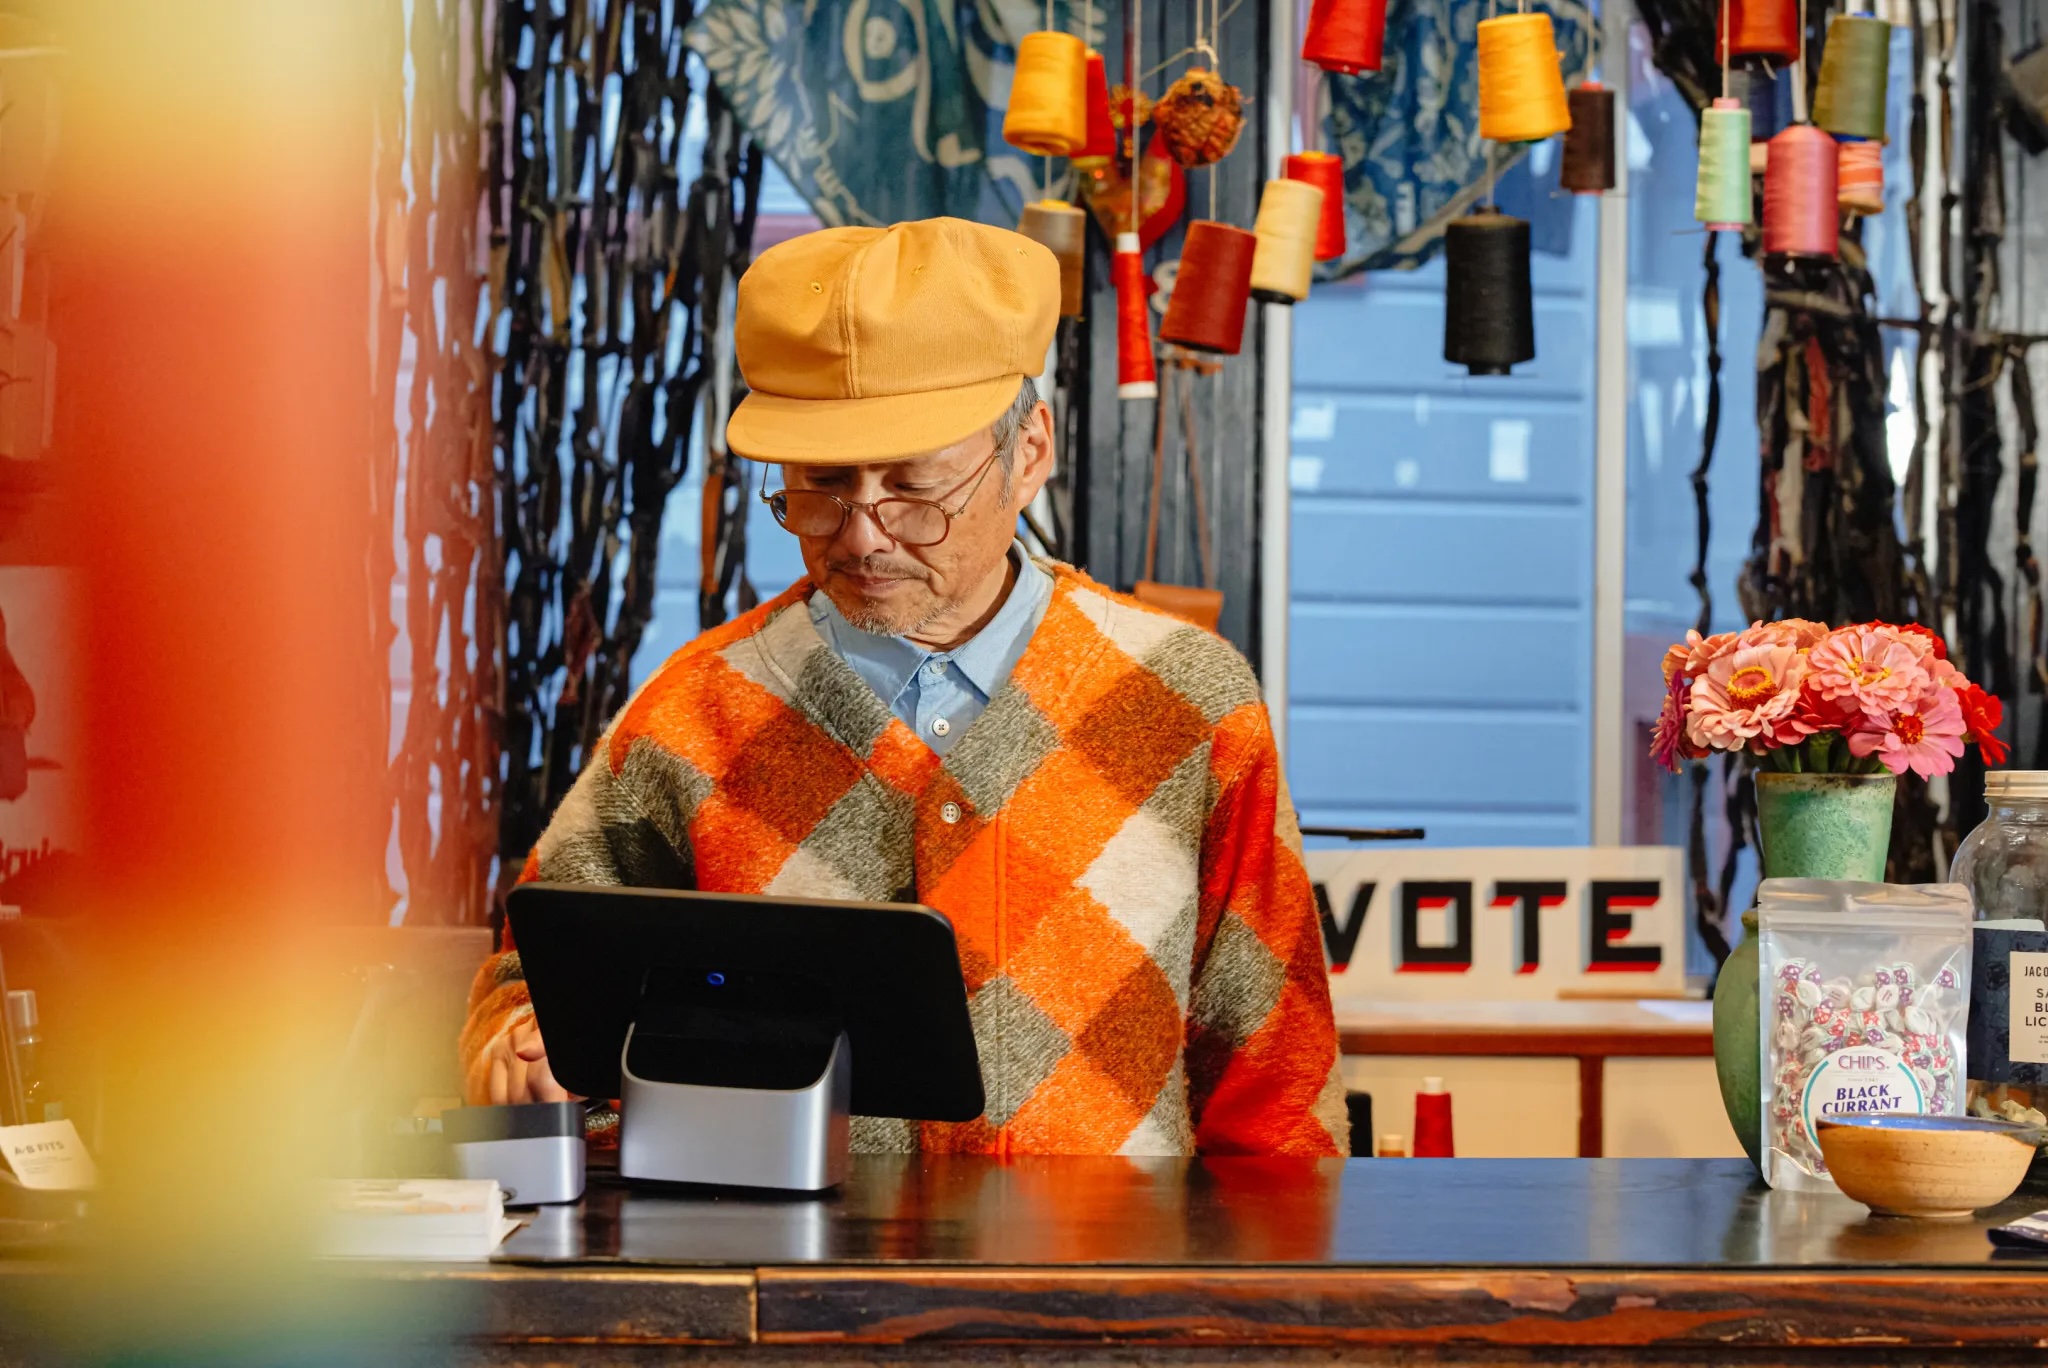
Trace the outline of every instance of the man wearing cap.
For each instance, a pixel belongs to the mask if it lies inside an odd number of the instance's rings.
[[[941,219],[811,233],[765,251],[738,285],[736,356],[751,389],[727,427],[729,449],[765,464],[765,501],[801,543],[807,577],[771,601],[688,644],[648,680],[614,722],[528,860],[523,878],[841,899],[921,901],[949,917],[958,940],[988,1101],[983,1118],[965,1124],[855,1118],[854,1148],[999,1153],[1334,1154],[1346,1129],[1321,934],[1269,722],[1247,662],[1218,637],[1111,592],[1069,566],[1031,560],[1013,540],[1018,518],[1053,468],[1052,418],[1033,387],[1058,321],[1059,267],[1048,249],[1009,230]],[[462,1045],[471,1101],[559,1100],[510,944],[480,972]]]

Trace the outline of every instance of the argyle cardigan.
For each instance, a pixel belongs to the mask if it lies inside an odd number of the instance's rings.
[[[987,1097],[984,1117],[965,1124],[855,1118],[855,1149],[1160,1155],[1340,1153],[1346,1115],[1320,929],[1269,722],[1247,662],[1218,637],[1106,590],[1072,568],[1052,563],[1054,598],[1008,682],[941,761],[819,636],[806,610],[808,581],[684,647],[624,707],[528,859],[522,878],[857,900],[918,900],[948,916],[958,942]],[[531,1011],[515,948],[509,945],[479,972],[461,1045],[471,1100],[487,1095],[486,1044]]]

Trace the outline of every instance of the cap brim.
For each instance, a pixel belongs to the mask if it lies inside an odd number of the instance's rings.
[[[730,417],[726,431],[727,449],[739,456],[769,463],[845,465],[908,459],[952,446],[995,422],[1016,399],[1024,375],[998,377],[960,387],[907,394],[831,400],[798,399],[755,391],[746,395]]]

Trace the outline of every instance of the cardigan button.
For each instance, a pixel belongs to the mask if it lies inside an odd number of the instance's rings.
[[[941,806],[940,813],[941,819],[948,824],[956,824],[962,816],[962,810],[959,803],[948,801]]]

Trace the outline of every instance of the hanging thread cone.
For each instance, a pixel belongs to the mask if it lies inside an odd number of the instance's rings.
[[[1118,343],[1118,398],[1126,400],[1157,398],[1156,370],[1148,319],[1149,306],[1145,290],[1145,273],[1138,234],[1127,232],[1118,234],[1111,272],[1117,297]]]
[[[1750,112],[1733,98],[1722,97],[1702,113],[1695,217],[1711,231],[1737,231],[1751,222],[1753,215],[1753,180],[1750,164]]]
[[[1104,59],[1100,53],[1091,49],[1086,52],[1084,81],[1085,137],[1082,146],[1071,155],[1076,167],[1088,170],[1107,163],[1117,152],[1116,132],[1110,112],[1110,96]]]
[[[1883,144],[1871,141],[1847,140],[1839,144],[1837,188],[1837,202],[1841,209],[1855,214],[1876,214],[1884,209]]]
[[[1004,117],[1003,132],[1006,142],[1035,156],[1066,157],[1086,142],[1086,49],[1079,36],[1051,31],[1039,31],[1024,35],[1017,45],[1010,103]]]
[[[1530,268],[1530,228],[1525,220],[1484,210],[1452,221],[1445,234],[1446,296],[1444,359],[1467,367],[1472,375],[1504,375],[1535,356]]]
[[[1799,0],[1722,0],[1726,13],[1716,17],[1716,61],[1757,62],[1779,65],[1795,62],[1800,54],[1799,31]],[[1724,50],[1722,34],[1727,36]]]
[[[1322,193],[1318,230],[1314,246],[1315,261],[1328,261],[1341,258],[1347,249],[1342,160],[1334,154],[1322,151],[1311,151],[1287,156],[1284,162],[1285,178],[1315,185]]]
[[[1792,123],[1790,98],[1792,82],[1798,79],[1797,68],[1789,68],[1774,72],[1761,67],[1742,74],[1741,79],[1745,82],[1744,103],[1750,114],[1750,168],[1753,175],[1762,175],[1767,165],[1769,140]]]
[[[1766,254],[1823,257],[1835,257],[1838,248],[1837,145],[1829,134],[1810,125],[1793,125],[1772,138],[1764,188],[1762,247]]]
[[[1288,305],[1308,297],[1312,275],[1315,246],[1320,224],[1323,191],[1307,182],[1282,178],[1268,181],[1264,187],[1254,228],[1256,244],[1250,279],[1251,296],[1264,301]]]
[[[1590,79],[1569,93],[1570,126],[1564,137],[1560,169],[1560,186],[1576,194],[1599,194],[1616,186],[1613,92]]]
[[[1241,349],[1256,243],[1253,233],[1211,220],[1197,220],[1189,224],[1171,297],[1160,330],[1160,340],[1196,350],[1234,355]]]
[[[1349,74],[1381,70],[1386,22],[1387,0],[1313,0],[1300,58],[1328,71]]]
[[[1086,246],[1086,215],[1082,210],[1062,201],[1047,199],[1027,205],[1020,219],[1019,232],[1051,249],[1060,266],[1062,316],[1077,317],[1083,312],[1084,296],[1083,272]]]
[[[1477,26],[1480,131],[1483,138],[1506,143],[1537,141],[1568,130],[1571,120],[1552,23],[1547,13],[1509,14],[1481,21]]]
[[[1836,15],[1829,24],[1813,109],[1813,124],[1836,135],[1882,142],[1886,141],[1886,102],[1892,25],[1871,15]]]

